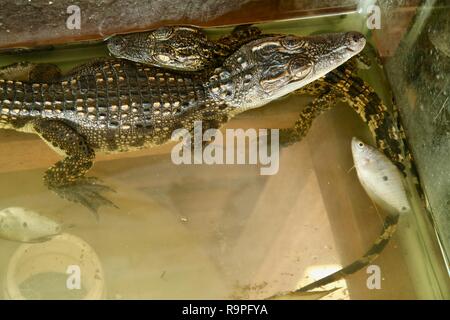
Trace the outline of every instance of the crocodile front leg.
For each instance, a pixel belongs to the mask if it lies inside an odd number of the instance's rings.
[[[89,146],[85,139],[72,128],[62,121],[54,120],[39,119],[34,121],[34,128],[41,138],[56,150],[65,155],[65,158],[57,163],[46,171],[44,178],[45,185],[60,196],[70,201],[82,204],[98,217],[97,212],[98,208],[103,205],[115,206],[112,202],[101,195],[100,193],[106,191],[114,191],[109,187],[98,183],[98,179],[91,177],[85,177],[86,172],[92,167],[95,154],[94,150]]]
[[[280,145],[284,147],[292,144],[298,142],[304,138],[307,134],[312,125],[314,119],[324,112],[332,108],[336,100],[336,95],[331,91],[326,93],[315,99],[304,108],[292,128],[286,128],[280,129]]]

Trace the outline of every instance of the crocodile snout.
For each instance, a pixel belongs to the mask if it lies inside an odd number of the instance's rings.
[[[346,45],[349,50],[353,52],[360,52],[364,47],[366,43],[366,41],[365,37],[361,33],[353,31],[345,33],[345,39]]]
[[[123,37],[113,37],[109,39],[107,45],[108,48],[111,53],[117,56],[119,55],[125,50],[127,46],[126,41]]]

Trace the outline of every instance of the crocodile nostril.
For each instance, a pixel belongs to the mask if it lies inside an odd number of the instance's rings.
[[[348,49],[349,49],[354,52],[358,52],[363,49],[366,43],[365,37],[361,33],[352,31],[353,32],[347,32],[345,36],[346,38]]]
[[[116,53],[125,48],[126,47],[126,43],[125,39],[118,37],[114,37],[108,40],[108,47],[112,53]]]

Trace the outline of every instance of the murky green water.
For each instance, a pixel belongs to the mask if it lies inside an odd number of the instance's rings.
[[[47,272],[45,273],[40,273],[29,278],[19,284],[19,288],[25,298],[36,300],[49,299],[56,300],[60,299],[65,300],[71,300],[82,299],[87,293],[84,288],[68,290],[66,283],[68,274],[52,272]]]
[[[100,156],[89,174],[98,177],[118,191],[107,195],[119,208],[101,208],[99,223],[84,207],[60,199],[42,185],[42,175],[58,158],[44,143],[34,136],[6,131],[0,132],[0,207],[21,206],[35,210],[68,226],[64,231],[85,240],[99,257],[105,285],[99,289],[107,299],[146,298],[162,299],[167,298],[263,298],[307,284],[359,258],[371,245],[381,230],[383,212],[375,208],[360,185],[352,166],[350,142],[353,135],[371,143],[370,134],[358,116],[344,103],[340,104],[316,120],[306,139],[281,151],[279,173],[273,176],[261,176],[256,165],[173,165],[170,156],[170,146],[113,156]],[[376,262],[381,271],[381,289],[368,289],[365,269],[338,283],[341,288],[328,298],[361,299],[448,298],[448,279],[427,222],[419,200],[413,195],[415,212],[403,218],[398,232]],[[227,124],[226,128],[280,128],[292,125],[299,111],[310,101],[309,97],[289,96],[261,108],[240,115]],[[365,31],[364,22],[358,14],[343,16],[276,22],[261,25],[262,31],[300,34],[352,30]],[[106,55],[105,45],[98,44],[87,47],[80,46],[16,55],[0,55],[0,65],[6,65],[18,61],[49,62],[57,64],[65,71],[87,59]],[[22,244],[0,240],[0,285],[4,291],[15,283],[6,282],[8,274],[21,268],[22,273],[32,272],[32,261],[19,265],[10,260]],[[384,101],[390,101],[390,90],[382,69],[375,64],[371,69],[361,72],[361,76],[373,85]],[[43,281],[52,287],[48,279],[50,272],[66,273],[67,265],[55,263],[50,265]],[[207,31],[213,37],[231,30],[225,28]],[[37,276],[33,281],[33,297],[39,287]],[[60,246],[54,255],[69,255]],[[86,259],[80,256],[80,265]]]

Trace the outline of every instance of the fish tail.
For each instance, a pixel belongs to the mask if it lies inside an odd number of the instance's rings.
[[[399,214],[391,215],[386,216],[383,229],[379,237],[375,241],[372,246],[363,256],[363,257],[341,269],[327,276],[301,288],[293,292],[305,292],[328,284],[339,280],[364,268],[374,261],[380,254],[389,242],[396,230],[399,219]]]

